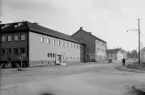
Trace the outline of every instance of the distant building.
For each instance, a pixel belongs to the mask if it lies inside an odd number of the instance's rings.
[[[106,60],[106,54],[107,46],[107,42],[95,36],[90,32],[88,32],[84,30],[83,29],[81,26],[80,28],[77,32],[72,35],[72,37],[80,42],[85,44],[84,53],[85,51],[85,61],[89,62],[92,61],[101,61]]]
[[[76,40],[68,35],[64,34],[48,28],[41,26],[37,23],[33,23],[26,21],[22,21],[24,22],[17,22],[4,24],[0,24],[0,39],[1,37],[0,44],[0,63],[6,63],[8,59],[11,59],[12,66],[14,67],[15,63],[19,63],[20,65],[20,57],[23,56],[23,67],[35,66],[43,62],[43,64],[47,64],[53,62],[53,63],[58,62],[73,63],[84,62],[84,44]]]
[[[141,61],[145,61],[145,46],[140,52],[140,56],[141,54],[140,59]]]
[[[122,60],[124,57],[126,60],[127,56],[127,52],[124,50],[120,48],[115,48],[117,49],[108,49],[107,52],[107,59],[118,60]]]

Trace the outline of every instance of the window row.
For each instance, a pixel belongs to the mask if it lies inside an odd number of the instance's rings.
[[[23,40],[27,39],[26,38],[24,34],[19,35],[21,36],[17,35],[12,36],[10,35],[6,36],[2,36],[1,40],[3,41],[1,42],[9,41],[9,42],[13,40],[16,41],[20,40],[19,39],[23,41]]]
[[[69,46],[71,48],[78,48],[79,50],[79,45],[74,43],[67,42],[63,41],[59,41],[54,39],[47,38],[46,40],[46,43],[60,46]],[[45,41],[44,37],[41,37],[40,42],[43,43],[45,42]]]
[[[13,54],[12,53],[16,55],[21,54],[22,54],[26,53],[26,49],[24,48],[1,48],[1,51],[0,51],[2,55],[8,54],[9,55]]]
[[[108,54],[108,57],[113,57],[113,54]]]
[[[97,48],[97,52],[106,52],[106,50],[105,49]]]
[[[97,43],[104,46],[107,44],[103,42],[97,40]]]
[[[54,53],[48,53],[47,56],[50,57],[55,58],[56,54]],[[66,57],[66,59],[70,59],[68,58],[73,59],[79,59],[79,57]],[[65,57],[61,57],[64,59],[65,59]]]

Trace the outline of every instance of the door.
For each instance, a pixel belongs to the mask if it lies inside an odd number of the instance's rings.
[[[56,58],[56,63],[61,63],[62,59],[61,60],[61,55],[57,55]]]

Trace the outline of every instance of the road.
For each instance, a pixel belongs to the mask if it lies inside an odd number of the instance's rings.
[[[2,78],[2,88],[1,93],[0,95],[41,95],[41,93],[48,92],[46,93],[51,93],[54,95],[136,95],[136,93],[131,88],[133,84],[141,82],[145,82],[145,74],[143,73],[136,73],[123,71],[119,71],[114,68],[119,65],[121,65],[119,63],[107,64],[100,63],[100,64],[85,65],[79,66],[70,66],[46,67],[32,68],[28,71],[16,72],[14,69],[13,74],[4,74]]]

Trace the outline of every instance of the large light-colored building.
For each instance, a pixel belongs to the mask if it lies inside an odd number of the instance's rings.
[[[43,62],[44,66],[46,64],[54,63],[58,62],[73,63],[83,62],[84,60],[84,44],[76,40],[68,35],[64,34],[59,32],[42,26],[36,23],[32,23],[27,21],[22,21],[24,22],[19,22],[3,24],[0,24],[1,39],[0,48],[1,51],[0,60],[1,63],[6,63],[9,57],[9,59],[11,59],[12,66],[16,65],[14,64],[16,63],[20,63],[20,61],[19,56],[20,58],[23,54],[23,67],[35,66]]]
[[[84,30],[83,29],[81,26],[80,28],[77,32],[72,35],[73,38],[79,41],[80,41],[80,42],[85,44],[85,50],[84,48],[85,52],[85,61],[102,61],[106,60],[106,54],[107,46],[107,42],[95,36],[90,32],[88,32]]]

